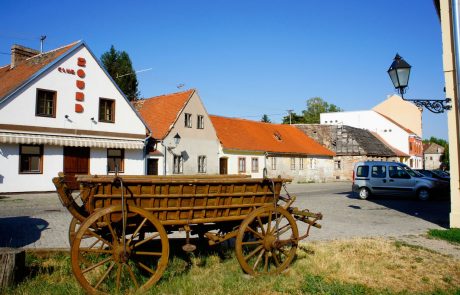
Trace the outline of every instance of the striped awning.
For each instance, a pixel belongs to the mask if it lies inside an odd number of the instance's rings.
[[[40,134],[12,133],[4,132],[0,132],[0,143],[15,144],[39,144],[61,146],[82,147],[105,148],[141,149],[145,148],[143,139],[122,139],[100,138],[73,136],[48,135]]]

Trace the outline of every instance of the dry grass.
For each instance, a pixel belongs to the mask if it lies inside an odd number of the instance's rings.
[[[307,269],[313,274],[323,277],[327,280],[333,280],[345,283],[361,284],[373,289],[388,290],[396,292],[404,291],[413,292],[447,290],[460,287],[460,261],[451,258],[426,249],[384,239],[358,239],[347,241],[334,241],[313,243],[303,248],[307,251],[300,252],[295,269]],[[307,253],[315,253],[313,255]]]

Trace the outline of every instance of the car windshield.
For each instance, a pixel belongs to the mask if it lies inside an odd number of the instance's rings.
[[[450,177],[448,174],[442,171],[438,170],[432,170],[432,174],[433,173],[441,177],[447,178],[445,177]]]
[[[422,175],[422,174],[415,171],[406,166],[401,167],[411,176],[414,177],[422,177],[425,175]]]

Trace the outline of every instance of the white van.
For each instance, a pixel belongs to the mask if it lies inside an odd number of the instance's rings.
[[[354,164],[352,191],[357,192],[360,199],[367,199],[371,194],[376,195],[416,196],[421,200],[427,200],[431,197],[434,188],[438,186],[437,180],[426,177],[412,170],[404,164],[396,162],[372,161],[365,161]]]

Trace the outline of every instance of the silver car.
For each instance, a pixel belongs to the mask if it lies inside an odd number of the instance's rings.
[[[420,174],[414,171],[404,164],[396,162],[372,161],[357,162],[354,167],[352,188],[353,192],[357,192],[360,199],[366,199],[371,195],[387,195],[410,196],[416,196],[421,200],[427,200],[431,197],[433,190],[439,185],[435,179],[424,177]]]

